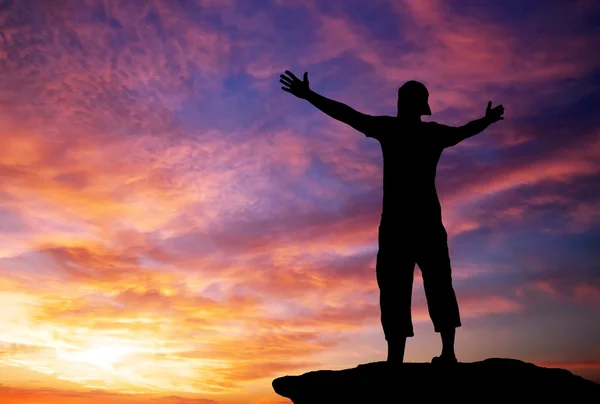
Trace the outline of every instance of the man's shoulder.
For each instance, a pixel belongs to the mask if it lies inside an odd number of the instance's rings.
[[[374,120],[384,123],[391,123],[396,121],[396,117],[387,115],[377,115],[373,116]]]
[[[423,122],[428,130],[437,132],[442,131],[453,128],[450,126],[433,121],[426,121],[428,122]]]
[[[437,128],[444,125],[437,123],[439,122],[431,121],[424,121],[423,124],[430,128]]]
[[[379,130],[384,132],[389,130],[393,128],[396,122],[396,117],[392,116],[384,115],[378,115],[373,117],[374,118],[373,123]]]

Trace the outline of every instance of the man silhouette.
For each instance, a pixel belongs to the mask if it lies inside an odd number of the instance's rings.
[[[376,265],[376,276],[380,294],[381,321],[388,348],[387,362],[403,362],[406,338],[414,336],[411,315],[411,301],[414,267],[417,263],[422,273],[429,314],[436,332],[440,333],[442,341],[442,351],[440,356],[433,358],[432,363],[457,363],[454,349],[455,329],[461,326],[458,306],[452,283],[447,234],[442,222],[441,209],[435,186],[436,167],[443,150],[481,132],[491,124],[503,119],[504,110],[502,105],[492,108],[489,101],[484,117],[470,122],[463,126],[453,127],[431,122],[423,122],[420,116],[431,115],[426,87],[418,81],[408,81],[398,89],[397,116],[373,116],[361,113],[342,103],[324,97],[309,89],[308,73],[304,73],[302,81],[287,69],[280,77],[283,90],[309,102],[326,114],[379,141],[382,148],[383,160],[383,205],[378,234],[378,249]]]

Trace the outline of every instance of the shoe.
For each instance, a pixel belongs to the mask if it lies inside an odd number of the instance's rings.
[[[455,356],[450,357],[444,356],[438,356],[433,358],[431,362],[432,364],[447,365],[457,364],[458,362]]]

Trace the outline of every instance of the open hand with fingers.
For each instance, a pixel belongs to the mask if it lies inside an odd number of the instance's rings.
[[[504,109],[503,105],[499,105],[493,108],[491,107],[493,102],[489,101],[487,107],[485,117],[492,123],[494,123],[500,120],[503,120]]]
[[[303,80],[300,80],[291,72],[286,69],[285,74],[280,75],[280,83],[283,84],[282,90],[286,91],[294,95],[299,98],[304,99],[307,97],[310,92],[309,86],[308,75],[307,71],[304,73]]]

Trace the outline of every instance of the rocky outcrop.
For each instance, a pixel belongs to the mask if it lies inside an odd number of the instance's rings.
[[[428,363],[389,364],[385,361],[359,365],[355,368],[335,371],[323,370],[309,372],[299,376],[287,376],[275,379],[272,385],[277,394],[291,399],[294,404],[312,404],[391,403],[418,402],[428,403],[437,400],[484,403],[504,401],[518,403],[534,400],[553,400],[568,400],[564,403],[593,402],[600,402],[600,385],[575,375],[565,369],[545,368],[514,359],[493,358],[478,362],[442,366]]]

